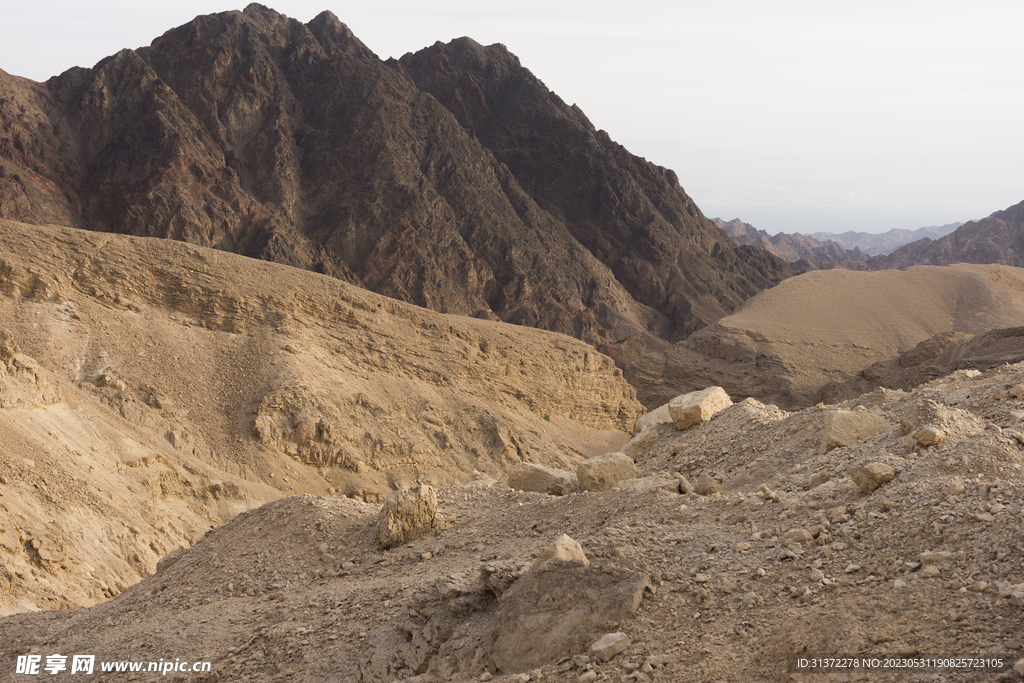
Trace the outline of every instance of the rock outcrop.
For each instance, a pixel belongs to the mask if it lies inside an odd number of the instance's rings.
[[[378,540],[383,548],[389,549],[413,540],[431,531],[437,526],[438,508],[437,496],[433,488],[425,484],[414,487],[404,488],[388,494],[380,511],[376,526]]]

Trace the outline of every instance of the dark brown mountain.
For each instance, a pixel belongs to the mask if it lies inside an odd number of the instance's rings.
[[[630,154],[547,89],[502,46],[482,47],[465,38],[384,64],[329,12],[304,25],[257,4],[243,11],[202,16],[138,50],[124,50],[89,69],[75,68],[42,84],[0,73],[0,217],[185,241],[326,273],[386,295],[440,311],[481,316],[564,332],[593,343],[622,363],[680,338],[731,311],[743,300],[795,272],[762,250],[738,248],[702,214],[679,185],[674,173]]]
[[[737,218],[727,222],[720,218],[713,218],[713,222],[722,229],[740,246],[749,245],[758,247],[786,261],[801,271],[814,270],[823,267],[832,267],[845,262],[861,263],[868,261],[868,256],[858,247],[847,249],[837,242],[832,240],[823,241],[800,233],[791,234],[780,232],[773,236]]]
[[[935,240],[926,238],[906,245],[886,256],[873,257],[868,264],[873,269],[903,268],[913,265],[946,265],[954,263],[998,264],[1020,267],[1024,266],[1024,201],[1002,211],[998,211],[983,219],[966,223],[948,235]]]

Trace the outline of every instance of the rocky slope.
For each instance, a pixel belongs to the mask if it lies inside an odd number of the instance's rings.
[[[914,267],[903,271],[859,272],[836,270],[805,273],[755,297],[737,312],[664,352],[651,353],[625,368],[626,377],[637,388],[639,400],[651,409],[676,395],[717,383],[734,396],[750,396],[789,409],[808,406],[819,401],[850,397],[873,385],[858,384],[853,388],[838,389],[873,364],[892,361],[926,339],[951,331],[980,335],[996,328],[1024,324],[1024,270],[1005,266],[962,265],[938,267]]]
[[[855,397],[879,387],[907,390],[960,370],[986,370],[1008,363],[1012,364],[1024,361],[1024,327],[996,329],[976,335],[959,332],[946,332],[925,340],[912,349],[901,354],[897,358],[877,362],[846,382],[826,387],[820,397],[825,400]]]
[[[999,671],[872,670],[871,681],[1017,680],[1024,675],[1024,547],[1018,530],[1024,520],[1024,364],[956,374],[908,392],[880,390],[843,404],[788,413],[748,398],[687,431],[656,421],[625,446],[648,479],[622,483],[619,489],[557,497],[514,490],[496,481],[444,488],[436,496],[445,524],[393,550],[381,550],[374,531],[379,505],[302,495],[270,503],[210,532],[198,544],[163,561],[158,572],[109,601],[87,609],[14,615],[0,621],[0,637],[10,657],[94,653],[99,663],[180,659],[211,664],[209,673],[182,675],[189,680],[314,681],[544,681],[793,680],[793,657],[812,654],[923,657],[936,654],[996,660]],[[584,557],[540,561],[562,533],[579,542]],[[835,428],[844,419],[877,425],[872,433],[843,437]],[[626,636],[619,647],[596,654],[590,644],[615,631]],[[712,482],[708,495],[680,494],[680,479]],[[154,674],[124,672],[117,680],[151,680]],[[21,680],[9,666],[0,680]],[[835,676],[862,679],[860,670]]]
[[[580,341],[550,332],[432,312],[377,295],[329,277],[183,243],[0,221],[0,329],[9,330],[0,339],[0,499],[4,582],[0,602],[2,612],[93,604],[151,573],[159,556],[198,539],[205,531],[260,503],[293,493],[339,494],[375,501],[394,488],[419,481],[450,485],[483,476],[501,477],[514,463],[536,461],[568,467],[582,458],[620,445],[641,409],[613,361]]]
[[[872,269],[903,268],[913,265],[942,265],[956,263],[988,263],[1024,267],[1024,201],[1001,211],[996,211],[987,218],[966,223],[951,233],[936,240],[924,239],[906,245],[888,255],[873,258],[868,262]]]
[[[432,48],[388,66],[327,11],[305,25],[254,3],[244,11],[202,16],[157,38],[150,47],[119,52],[90,69],[74,68],[41,84],[0,73],[0,217],[37,224],[54,223],[104,231],[175,239],[325,273],[388,296],[439,311],[502,320],[566,333],[594,344],[623,363],[716,320],[751,295],[794,272],[762,251],[738,249],[702,215],[671,172],[630,155],[549,91],[501,46],[483,48],[467,40]]]
[[[848,249],[836,241],[829,239],[823,240],[797,233],[792,234],[780,232],[774,236],[769,236],[767,232],[736,219],[727,222],[719,218],[712,219],[721,228],[739,245],[750,245],[758,247],[786,261],[801,271],[818,269],[817,264],[826,264],[847,262],[862,263],[868,260],[868,255],[857,246]],[[814,265],[802,267],[801,261]]]

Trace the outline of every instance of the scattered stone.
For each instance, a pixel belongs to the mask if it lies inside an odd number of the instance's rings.
[[[433,488],[425,484],[421,484],[415,487],[405,488],[389,493],[381,509],[376,526],[379,540],[382,546],[387,549],[409,542],[433,529],[437,519],[437,497]]]
[[[589,564],[580,543],[565,534],[561,534],[551,545],[544,549],[532,563],[534,567],[547,560],[554,559],[565,561],[579,560],[585,564]]]
[[[754,592],[750,591],[744,595],[742,599],[742,603],[744,608],[748,608],[756,603],[760,604],[763,603],[763,599]]]
[[[941,575],[941,568],[937,565],[931,565],[924,567],[919,574],[922,578],[930,578],[937,577]]]
[[[612,452],[582,461],[577,466],[576,474],[580,486],[587,491],[609,491],[622,480],[638,478],[642,475],[630,457],[620,452]]]
[[[921,564],[926,566],[942,564],[950,559],[950,553],[946,551],[925,551],[920,556]]]
[[[621,481],[613,487],[617,490],[648,491],[663,490],[668,492],[677,494],[681,492],[681,484],[679,480],[675,478],[661,477],[644,477],[632,479],[628,479]]]
[[[598,675],[594,670],[589,670],[584,672],[579,676],[577,680],[581,683],[591,683],[597,680]]]
[[[586,655],[574,655],[572,659],[573,665],[579,668],[583,668],[587,667],[590,663],[590,657]]]
[[[814,538],[810,531],[802,528],[792,528],[784,534],[782,539],[783,545],[790,546],[795,545],[797,546],[804,543],[808,543],[814,540]]]
[[[684,431],[709,420],[721,411],[733,404],[725,390],[718,386],[678,396],[669,402],[668,409],[677,430]]]
[[[724,490],[720,483],[706,473],[702,473],[697,480],[693,488],[694,493],[703,496],[710,496],[719,493],[724,493]]]
[[[822,582],[825,578],[824,573],[819,569],[816,568],[811,570],[810,575],[811,580],[815,582]]]
[[[872,492],[882,485],[892,480],[895,475],[895,469],[891,466],[885,463],[879,462],[873,462],[866,465],[860,466],[851,466],[848,470],[850,477],[863,493],[867,494]]]
[[[828,472],[822,471],[817,474],[808,481],[806,486],[808,490],[816,488],[816,487],[828,482],[830,479]]]
[[[618,654],[626,650],[631,643],[629,638],[625,633],[619,632],[607,634],[592,644],[590,650],[594,657],[602,661],[608,661]]]
[[[914,438],[917,444],[924,447],[928,447],[941,444],[946,438],[946,432],[937,427],[929,425],[920,429],[914,434]]]
[[[511,488],[525,491],[543,493],[550,495],[561,496],[570,494],[580,489],[576,473],[551,467],[542,464],[528,463],[515,464],[508,474],[508,483]]]
[[[887,431],[892,427],[889,421],[883,417],[869,412],[862,407],[852,410],[841,409],[828,411],[825,415],[821,454],[826,453],[835,448],[849,446],[857,442]]]
[[[529,683],[530,679],[530,675],[525,673],[514,674],[510,679],[510,683]]]
[[[849,574],[850,573],[854,573],[860,570],[862,566],[852,563],[850,563],[845,569],[845,573]]]

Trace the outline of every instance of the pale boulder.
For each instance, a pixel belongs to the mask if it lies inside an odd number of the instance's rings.
[[[717,386],[679,396],[671,400],[668,405],[668,409],[676,428],[681,431],[686,430],[709,420],[721,411],[733,404],[725,390]]]
[[[619,452],[612,452],[582,461],[577,466],[576,474],[580,487],[587,491],[609,491],[622,480],[638,478],[642,475],[631,458],[623,453]]]
[[[434,489],[425,483],[414,487],[404,488],[388,494],[380,512],[376,527],[379,541],[385,549],[394,547],[410,541],[432,530],[437,522],[437,498]]]
[[[892,427],[889,421],[883,417],[870,412],[862,408],[851,410],[840,409],[827,412],[825,416],[821,452],[823,454],[837,447],[849,446],[857,442],[887,431]]]
[[[558,496],[567,495],[579,490],[579,485],[576,474],[572,472],[534,463],[518,463],[511,468],[508,477],[508,483],[511,488],[531,492],[535,492]]]
[[[566,534],[561,534],[554,542],[539,553],[537,557],[530,565],[535,566],[545,561],[552,559],[567,561],[579,560],[585,564],[589,564],[584,552],[580,543]]]
[[[863,493],[871,493],[882,485],[892,480],[895,475],[895,469],[890,465],[880,462],[874,462],[859,466],[851,466],[848,471],[850,477]]]
[[[706,473],[702,473],[696,481],[693,487],[693,492],[702,496],[710,496],[719,493],[724,493],[724,490],[720,483]]]
[[[653,426],[664,423],[669,423],[673,421],[669,409],[669,404],[665,404],[641,416],[635,421],[632,432],[633,436],[639,434]]]

